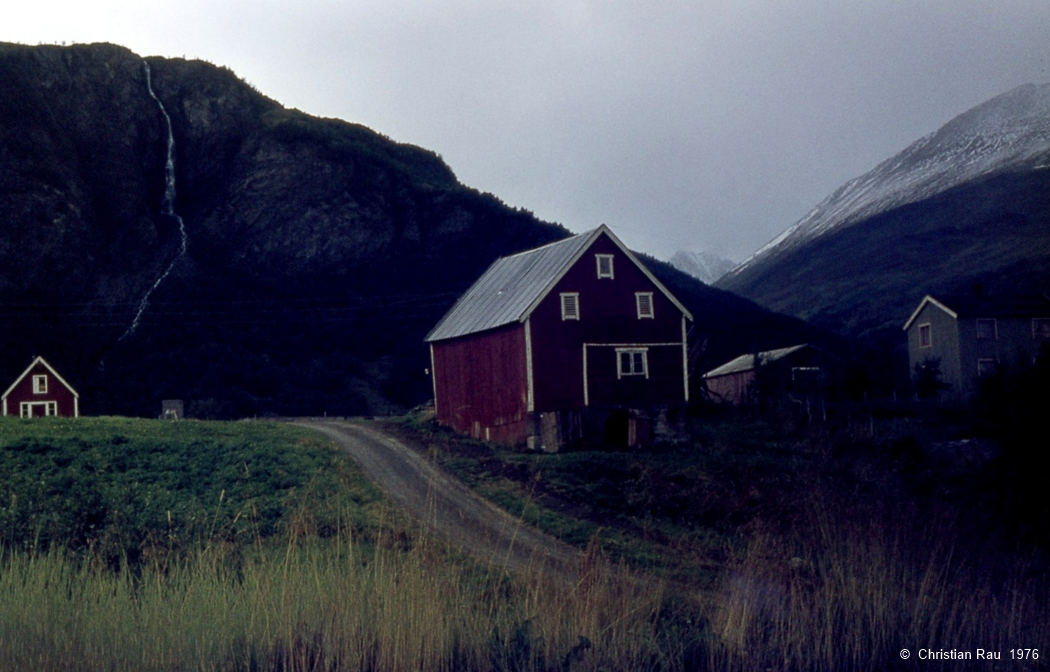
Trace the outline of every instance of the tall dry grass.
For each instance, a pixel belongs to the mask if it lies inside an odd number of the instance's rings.
[[[132,571],[115,572],[57,551],[38,555],[8,553],[0,562],[0,669],[7,670],[489,670],[883,670],[916,665],[899,657],[901,648],[990,649],[1005,652],[1014,647],[1038,647],[1050,628],[1047,582],[1040,565],[995,552],[963,551],[959,531],[932,521],[913,531],[903,519],[849,519],[824,513],[800,535],[756,533],[747,552],[727,570],[721,589],[703,601],[686,589],[650,582],[605,562],[599,549],[591,547],[580,575],[551,574],[539,564],[514,575],[461,557],[430,539],[385,532],[375,545],[359,544],[346,535],[337,540],[301,539],[280,548],[256,548],[232,555],[220,545],[206,547],[190,557]]]
[[[1050,588],[1043,563],[999,551],[993,539],[984,547],[967,538],[955,520],[911,516],[850,518],[847,512],[824,510],[798,535],[757,534],[745,556],[729,570],[710,616],[716,643],[704,655],[710,670],[880,670],[915,667],[919,649],[996,650],[1008,658],[1009,648],[1039,646],[1050,630]],[[908,648],[913,656],[906,663],[899,653]],[[1015,669],[1030,669],[1016,662]]]
[[[315,540],[277,550],[260,549],[234,564],[216,547],[184,560],[138,572],[116,572],[77,562],[58,550],[44,555],[7,554],[0,565],[0,669],[78,670],[517,670],[678,669],[677,654],[661,625],[662,593],[593,557],[582,577],[570,582],[537,569],[513,576],[454,555],[426,540],[407,550],[386,542],[368,548],[344,539],[335,544]]]

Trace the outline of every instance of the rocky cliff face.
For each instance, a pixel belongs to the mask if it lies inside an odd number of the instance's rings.
[[[30,47],[0,44],[0,380],[13,379],[36,353],[50,360],[80,392],[86,413],[157,414],[161,398],[182,398],[197,416],[381,413],[424,401],[431,393],[423,335],[495,258],[562,238],[569,232],[462,185],[434,152],[395,142],[361,126],[287,110],[240,81],[231,71],[203,62],[155,58],[144,59],[118,46]],[[755,340],[732,332],[720,315],[745,316],[739,323],[760,333],[804,333],[797,321],[773,330],[764,325],[778,318],[657,264],[656,270],[721,342],[707,351],[714,357],[731,356]],[[170,211],[164,200],[167,187],[175,187]],[[174,164],[170,183],[165,171],[169,152]]]

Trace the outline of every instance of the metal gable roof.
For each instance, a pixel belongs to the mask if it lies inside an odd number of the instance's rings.
[[[489,268],[460,298],[425,338],[426,342],[438,341],[483,331],[519,321],[562,275],[601,232],[601,228],[514,255],[497,259]]]
[[[540,247],[496,260],[489,268],[460,298],[425,338],[425,342],[441,341],[487,330],[525,320],[551,289],[595,241],[603,234],[607,235],[624,253],[689,320],[693,319],[691,314],[612,233],[604,224],[596,229]]]
[[[710,378],[735,373],[740,373],[753,370],[755,366],[755,354],[744,354],[704,374],[703,378]],[[758,353],[763,364],[769,364],[809,346],[806,343],[794,346]]]

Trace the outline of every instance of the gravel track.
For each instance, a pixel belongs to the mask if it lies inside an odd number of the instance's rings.
[[[369,425],[344,421],[311,421],[294,423],[322,433],[332,439],[358,463],[366,474],[395,502],[429,529],[475,557],[509,569],[545,568],[567,577],[578,576],[583,555],[580,551],[543,533],[479,497],[438,466],[398,440]]]

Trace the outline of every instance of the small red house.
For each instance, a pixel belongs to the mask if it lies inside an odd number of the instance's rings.
[[[424,340],[430,345],[436,411],[439,422],[477,438],[552,450],[571,444],[590,443],[637,445],[647,442],[653,417],[688,402],[687,325],[693,316],[604,225],[595,230],[522,253],[498,259],[455,304]]]
[[[79,417],[79,394],[41,357],[36,357],[30,365],[2,395],[2,412],[3,416],[14,415],[25,418],[49,416]]]

